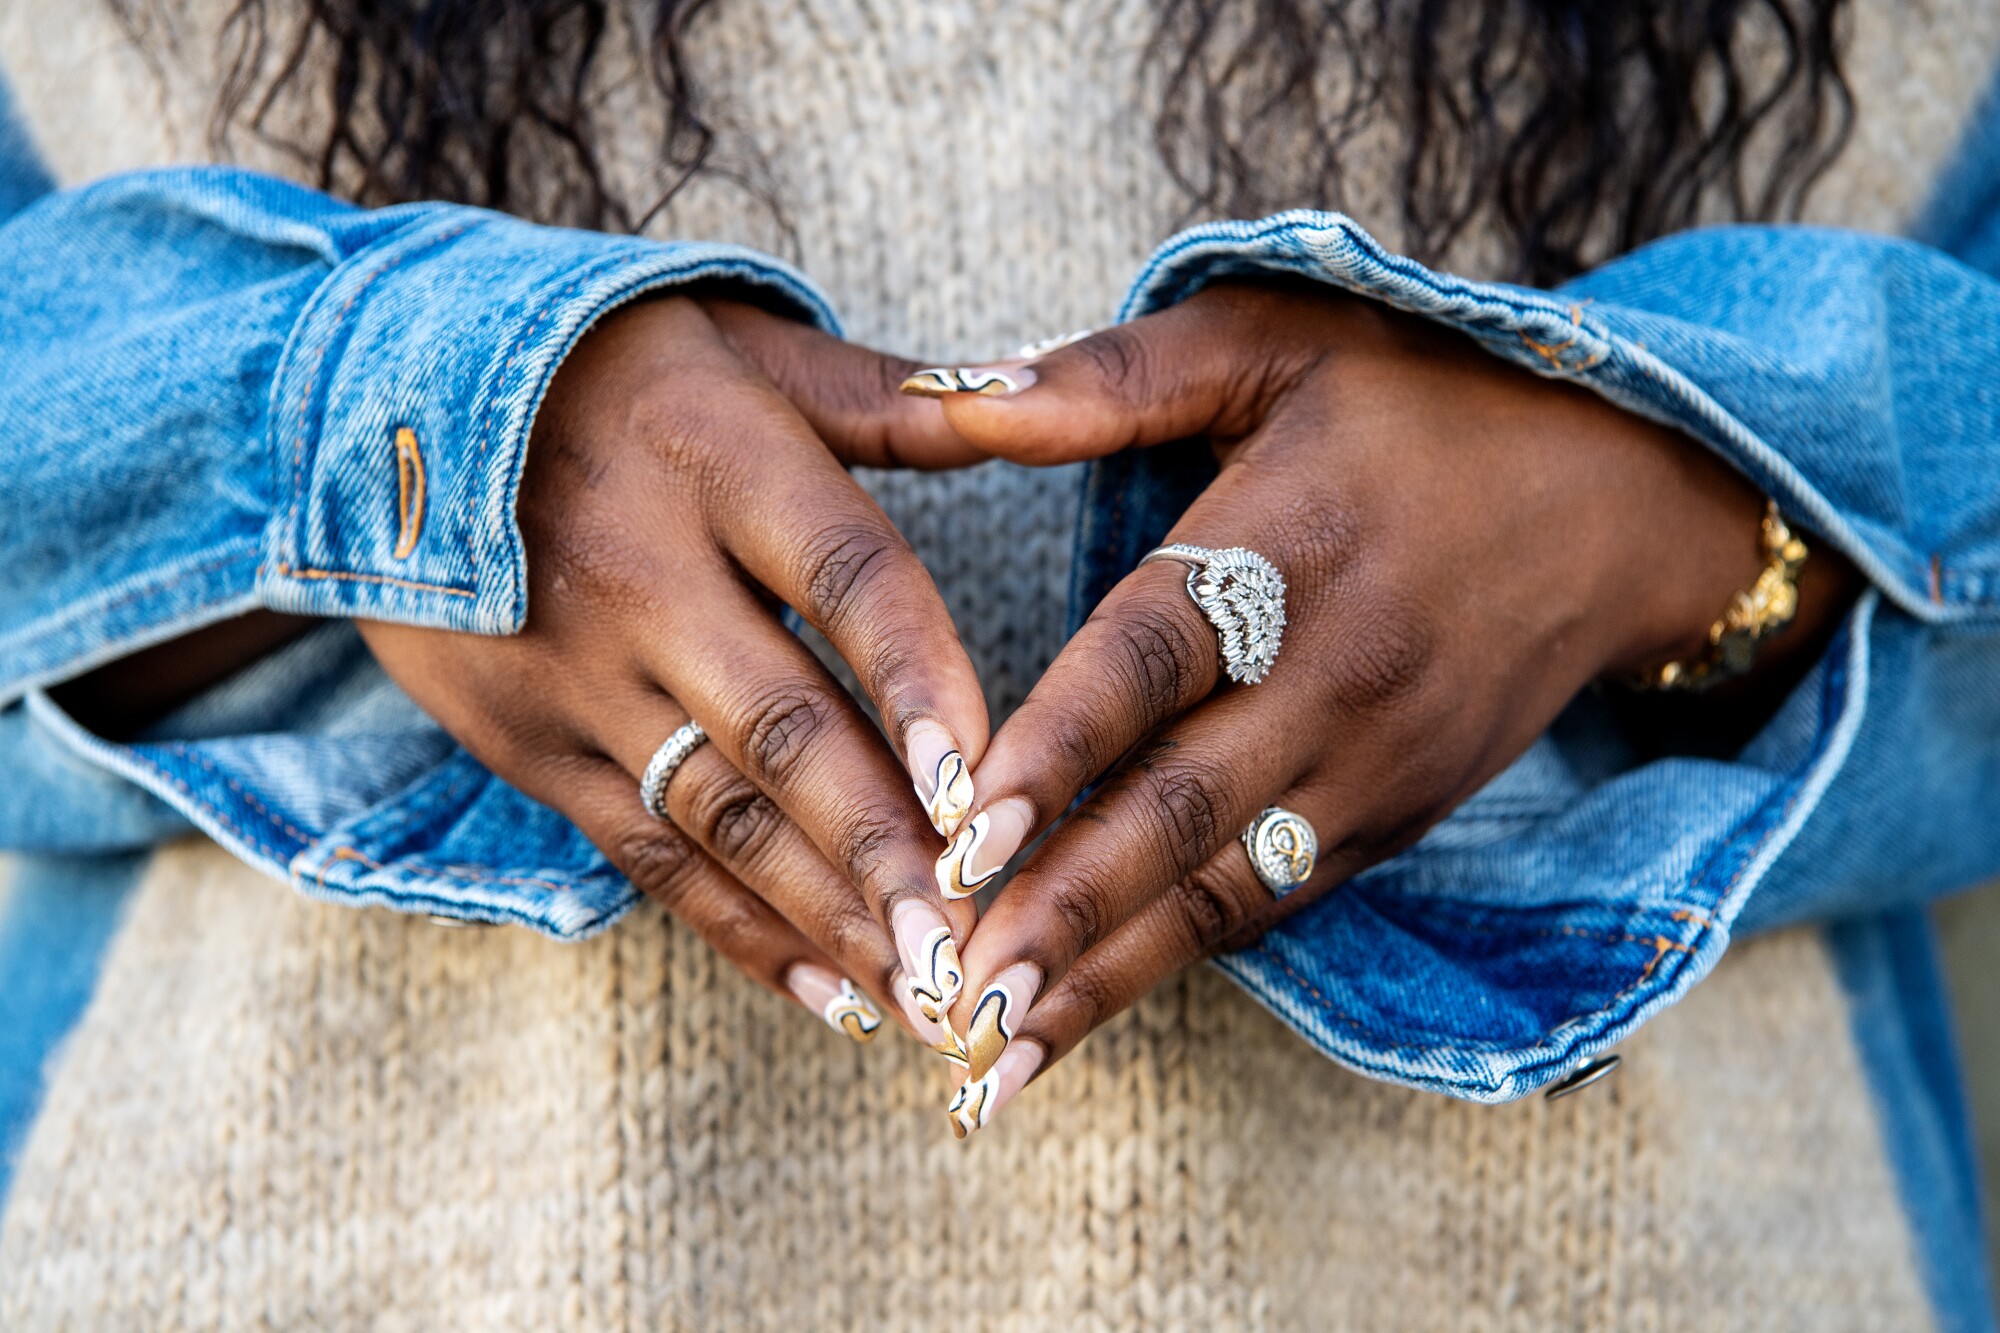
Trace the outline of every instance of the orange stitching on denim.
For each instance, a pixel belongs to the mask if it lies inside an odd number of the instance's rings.
[[[472,597],[476,595],[474,590],[387,576],[341,571],[296,568],[280,562],[275,568],[277,575],[307,580],[338,580],[374,583],[463,597]]]
[[[1942,564],[1940,555],[1932,554],[1929,564],[1929,573],[1928,588],[1930,599],[1934,604],[1942,604],[1944,599],[1942,592]]]
[[[1267,944],[1260,946],[1259,951],[1269,957],[1293,980],[1308,991],[1322,1008],[1358,1030],[1366,1030],[1362,1023],[1334,1005],[1314,986],[1296,971]]]
[[[1518,332],[1517,336],[1533,351],[1558,370],[1569,372],[1592,368],[1603,360],[1603,353],[1594,353],[1590,357],[1574,366],[1567,365],[1558,354],[1576,344],[1576,337],[1572,336],[1558,343],[1545,344],[1537,341],[1524,332]],[[1581,319],[1580,307],[1571,306],[1573,322],[1580,326]]]
[[[426,475],[423,458],[416,434],[410,427],[397,428],[394,439],[399,483],[399,535],[392,554],[395,559],[406,559],[414,550],[421,535],[425,507]]]
[[[490,875],[468,867],[441,866],[411,858],[405,858],[399,863],[427,872],[469,880],[474,882],[537,887],[564,893],[570,892],[573,886],[537,878]],[[332,850],[331,859],[358,862],[372,870],[381,871],[387,869],[384,865],[369,858],[351,847],[341,846]],[[325,865],[318,870],[316,878],[321,888],[325,887]]]
[[[174,743],[168,747],[175,753],[196,763],[217,777],[269,822],[281,828],[303,847],[311,843],[314,839],[269,809],[255,796],[208,758],[186,744]]]

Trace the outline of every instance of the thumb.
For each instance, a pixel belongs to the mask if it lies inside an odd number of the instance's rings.
[[[1230,441],[1248,434],[1258,426],[1283,370],[1263,347],[1268,341],[1236,302],[1209,300],[1205,293],[1177,306],[1067,343],[1037,360],[922,371],[903,386],[905,393],[936,398],[951,429],[981,453],[1028,464],[1053,465],[1204,435]]]
[[[961,467],[986,460],[990,456],[951,429],[937,404],[897,392],[900,384],[919,368],[917,363],[846,342],[812,326],[741,301],[712,299],[702,302],[709,317],[738,354],[775,384],[844,465],[884,468],[939,469]]]

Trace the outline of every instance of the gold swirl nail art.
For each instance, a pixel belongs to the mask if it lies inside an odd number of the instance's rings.
[[[828,1002],[823,1011],[823,1017],[828,1024],[857,1042],[866,1043],[872,1041],[882,1022],[881,1015],[867,999],[857,992],[851,980],[843,979],[839,993]]]
[[[968,393],[986,396],[1004,396],[1018,392],[1021,386],[1016,378],[1004,371],[956,367],[933,367],[917,371],[901,382],[898,390],[906,395],[939,398],[958,393]]]
[[[1014,1034],[1018,1007],[1011,989],[1003,983],[995,982],[987,987],[978,999],[965,1042],[969,1078],[983,1078],[992,1068]]]
[[[947,839],[957,832],[974,798],[974,790],[964,758],[958,750],[952,749],[940,758],[932,778],[932,792],[926,804],[926,812],[936,831]]]
[[[948,1107],[947,1112],[955,1137],[963,1139],[986,1124],[990,1115],[998,1085],[997,1073],[990,1071],[983,1078],[971,1079],[959,1088]]]
[[[1002,867],[997,866],[975,877],[968,877],[967,864],[984,844],[991,827],[989,813],[983,812],[959,830],[936,864],[936,877],[940,891],[945,898],[952,900],[970,897],[983,885],[994,877]]]
[[[947,1024],[942,1024],[944,1038],[931,1048],[950,1062],[962,1068],[968,1067],[968,1057],[966,1048],[953,1029]]]
[[[938,927],[927,933],[920,944],[917,959],[921,974],[908,978],[907,985],[920,1014],[927,1020],[949,1028],[947,1013],[962,991],[964,978],[952,934],[948,927]]]

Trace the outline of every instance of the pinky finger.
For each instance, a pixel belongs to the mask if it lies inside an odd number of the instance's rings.
[[[653,818],[643,807],[626,772],[607,761],[589,761],[589,770],[566,785],[564,809],[581,830],[642,893],[660,904],[752,979],[800,1004],[842,1034],[860,1042],[872,1041],[883,1022],[880,1010],[797,929],[671,825]]]

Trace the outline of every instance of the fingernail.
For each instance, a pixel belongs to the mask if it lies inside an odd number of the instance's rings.
[[[969,1079],[982,1078],[991,1070],[1008,1047],[1021,1018],[1038,993],[1043,973],[1035,963],[1022,962],[1003,970],[980,994],[969,1024],[965,1041]]]
[[[967,766],[950,733],[939,723],[926,719],[913,723],[906,732],[907,759],[916,792],[937,832],[947,838],[956,833],[972,803],[974,792]]]
[[[956,1091],[947,1112],[955,1137],[963,1139],[984,1126],[1028,1083],[1043,1062],[1046,1054],[1038,1042],[1023,1041],[1012,1046],[982,1078],[969,1080]]]
[[[804,1006],[820,1013],[829,1026],[858,1042],[864,1043],[872,1041],[883,1020],[879,1012],[866,997],[860,994],[850,981],[814,964],[801,963],[793,966],[786,975],[786,985]]]
[[[1037,360],[1055,351],[1091,336],[1095,333],[1096,329],[1086,328],[1024,344],[1016,353],[1016,357],[1025,361]]]
[[[936,864],[936,877],[941,892],[948,900],[968,897],[1000,871],[1020,848],[1032,826],[1032,811],[1025,800],[1010,798],[994,804],[960,828]]]
[[[1011,396],[1033,385],[1037,377],[1030,367],[997,368],[993,367],[934,367],[917,371],[900,383],[899,391],[907,395],[936,398],[962,393],[984,396]]]
[[[895,990],[899,1003],[918,1039],[931,1049],[962,1069],[967,1065],[967,1059],[963,1043],[948,1023],[935,1022],[925,1017],[913,992],[909,976],[899,973],[895,982]]]
[[[908,976],[909,991],[920,1015],[935,1025],[949,1027],[946,1015],[962,991],[964,977],[950,926],[934,906],[920,899],[904,899],[892,912],[892,930]]]

